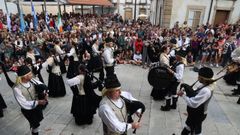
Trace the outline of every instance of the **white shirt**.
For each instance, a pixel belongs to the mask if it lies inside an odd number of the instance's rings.
[[[104,50],[103,54],[104,62],[105,66],[113,66],[114,61],[113,54],[113,49],[109,47],[106,47]]]
[[[14,86],[13,91],[15,98],[21,107],[27,110],[29,110],[33,109],[38,105],[38,101],[33,100],[31,101],[27,101],[27,99],[23,96],[22,91],[22,90],[16,87],[15,88]],[[29,88],[32,84],[29,82],[25,83],[21,83],[23,86],[28,88],[28,86]],[[35,80],[37,83],[42,84],[40,81],[36,80]]]
[[[205,87],[201,89],[196,96],[190,98],[185,95],[185,94],[182,96],[183,98],[186,102],[189,107],[196,108],[198,107],[205,102],[211,97],[211,91],[209,87]]]
[[[35,54],[30,52],[27,52],[26,54],[26,58],[28,58],[28,57],[32,59],[32,63],[35,64],[36,63]]]
[[[95,43],[95,44],[92,45],[92,47],[93,55],[98,56],[96,55],[100,55],[100,51],[97,49],[99,49],[99,45]]]
[[[133,60],[137,61],[142,60],[142,54],[134,54],[133,56]]]
[[[184,64],[181,64],[176,67],[176,73],[175,71],[174,75],[179,82],[182,80],[184,71]]]
[[[240,63],[240,47],[237,48],[232,52],[231,56],[233,61],[239,63]]]
[[[68,57],[73,56],[74,60],[74,61],[78,61],[78,59],[75,48],[73,46],[70,50],[70,51],[67,55]]]
[[[55,45],[54,48],[56,50],[57,54],[64,54],[64,52],[59,45]]]
[[[99,113],[98,111],[100,117],[104,123],[109,129],[110,130],[114,132],[121,133],[125,132],[126,128],[126,124],[128,124],[127,129],[127,130],[133,127],[132,126],[132,125],[125,122],[123,122],[119,121],[116,115],[113,111],[111,107],[107,104],[102,104],[102,102],[100,102],[99,111]],[[131,100],[135,100],[136,101],[135,97],[134,99],[133,97],[130,93],[123,91],[122,90],[121,95],[124,97]],[[119,99],[115,101],[112,100],[112,101],[117,107],[121,108],[123,105],[122,101],[119,97]]]

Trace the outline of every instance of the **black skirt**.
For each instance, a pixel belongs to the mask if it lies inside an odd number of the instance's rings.
[[[90,124],[92,123],[93,115],[95,114],[94,111],[93,107],[90,103],[89,105],[89,100],[87,96],[83,95],[82,96],[78,95],[74,95],[73,98],[72,103],[71,112],[75,118],[75,120],[76,124],[80,125],[85,124]]]
[[[62,75],[63,74],[67,72],[66,67],[64,61],[64,59],[63,61],[61,57],[60,56],[60,60],[59,64]]]
[[[35,108],[31,110],[27,110],[22,108],[21,111],[26,119],[27,119],[30,124],[31,129],[32,128],[36,128],[40,126],[40,123],[43,119],[43,115],[42,110],[38,107]]]
[[[98,106],[101,99],[101,97],[97,96],[98,95],[91,93],[94,92],[91,88],[89,89],[85,89],[86,91],[86,95],[79,95],[78,90],[79,89],[75,86],[71,86],[73,87],[70,87],[73,93],[73,97],[72,102],[71,112],[75,118],[75,123],[79,125],[87,124],[91,124],[92,122],[93,116],[96,112],[96,110]],[[91,91],[93,92],[88,92]]]
[[[49,94],[50,97],[61,97],[65,96],[66,92],[64,83],[63,79],[61,75],[59,76],[53,73],[49,73],[49,78],[48,82]]]
[[[7,106],[1,94],[0,95],[0,109],[4,109],[8,107]]]
[[[78,68],[79,62],[77,61],[73,61],[71,59],[68,67],[67,75],[65,76],[69,79],[74,77],[78,74],[77,71],[78,73]]]

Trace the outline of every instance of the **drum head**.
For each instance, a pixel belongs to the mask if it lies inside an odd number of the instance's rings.
[[[149,84],[153,86],[155,88],[167,88],[170,84],[172,80],[172,76],[165,67],[158,66],[160,67],[154,67],[151,69],[150,70],[148,74],[148,80]]]

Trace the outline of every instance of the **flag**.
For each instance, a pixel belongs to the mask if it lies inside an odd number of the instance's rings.
[[[45,14],[45,19],[47,26],[49,25],[50,21],[50,19],[47,12]]]
[[[58,12],[58,22],[57,26],[58,30],[60,33],[63,32],[63,27],[62,29],[63,26],[61,18],[60,12]]]
[[[32,11],[33,19],[34,30],[37,31],[38,24],[38,20],[35,12],[33,3],[31,2]]]
[[[25,19],[24,21],[22,10],[20,12],[20,32],[24,32],[26,27],[25,24]]]
[[[7,14],[7,27],[10,33],[11,29],[11,20],[9,14]]]

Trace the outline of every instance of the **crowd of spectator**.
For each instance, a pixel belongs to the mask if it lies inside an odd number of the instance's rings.
[[[123,64],[131,64],[140,65],[144,68],[147,68],[151,62],[158,62],[161,51],[163,46],[168,46],[171,48],[169,55],[174,57],[174,50],[181,50],[185,51],[188,65],[191,66],[198,62],[202,66],[226,66],[231,59],[231,52],[236,48],[240,46],[240,21],[233,24],[228,24],[226,23],[213,25],[208,23],[199,25],[196,29],[192,29],[190,25],[189,27],[186,20],[182,25],[178,22],[171,28],[167,28],[159,26],[153,25],[147,20],[140,19],[136,21],[128,20],[123,20],[119,14],[106,14],[102,15],[88,14],[82,15],[78,13],[63,13],[61,18],[63,25],[63,32],[59,32],[57,28],[58,19],[57,15],[48,15],[49,21],[48,23],[44,14],[45,13],[37,14],[38,22],[38,26],[37,30],[34,30],[33,23],[33,18],[31,14],[24,15],[25,24],[26,24],[25,32],[21,33],[20,30],[20,19],[18,15],[12,14],[10,15],[11,23],[11,29],[7,29],[7,16],[1,12],[0,15],[0,38],[1,60],[8,64],[9,68],[16,64],[21,63],[21,59],[25,57],[27,52],[32,49],[35,56],[43,60],[47,58],[49,54],[49,49],[57,42],[59,42],[61,46],[67,52],[72,45],[77,46],[80,60],[84,61],[86,54],[94,55],[92,48],[93,45],[97,46],[97,50],[101,53],[105,43],[105,39],[111,38],[115,44],[115,53],[118,63]]]

